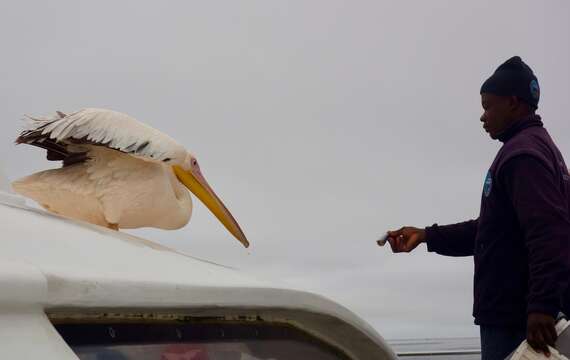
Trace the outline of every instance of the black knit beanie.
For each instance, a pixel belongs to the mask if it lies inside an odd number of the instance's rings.
[[[498,67],[491,77],[484,82],[479,93],[488,93],[503,96],[516,96],[535,109],[538,107],[540,92],[538,81],[531,68],[518,56],[514,56]]]

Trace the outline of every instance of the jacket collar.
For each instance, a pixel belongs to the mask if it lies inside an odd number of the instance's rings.
[[[498,140],[504,143],[509,140],[524,129],[535,126],[543,126],[540,116],[536,114],[532,114],[524,117],[515,122],[513,125],[497,137]]]

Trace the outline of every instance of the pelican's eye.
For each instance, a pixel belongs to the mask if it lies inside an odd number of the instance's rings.
[[[196,159],[192,159],[191,163],[193,167],[197,167],[198,165],[198,163]]]

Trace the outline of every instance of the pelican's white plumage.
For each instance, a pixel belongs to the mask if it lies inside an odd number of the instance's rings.
[[[15,191],[36,201],[48,210],[66,216],[113,228],[156,227],[166,229],[178,229],[189,221],[192,211],[192,202],[187,188],[196,194],[232,233],[247,247],[248,242],[231,215],[208,185],[201,174],[196,158],[169,136],[124,114],[110,110],[89,108],[67,115],[60,113],[52,118],[31,118],[30,127],[21,134],[17,141],[44,148],[48,151],[48,160],[63,160],[63,168],[42,171],[16,181],[12,185]]]
[[[87,151],[89,160],[66,167],[38,172],[12,183],[15,191],[36,201],[48,210],[66,216],[109,227],[128,228],[151,227],[166,229],[176,229],[182,227],[189,221],[192,211],[192,203],[189,192],[176,178],[170,166],[155,162],[141,160],[123,153],[95,145],[83,145],[74,149]]]
[[[57,142],[63,142],[71,140],[84,140],[134,155],[147,158],[149,160],[161,161],[166,159],[170,159],[177,163],[182,164],[187,155],[186,149],[169,136],[151,127],[140,122],[128,115],[115,111],[103,109],[88,108],[65,116],[61,113],[50,119],[41,119],[32,118],[31,130],[37,131],[41,130],[41,134]]]

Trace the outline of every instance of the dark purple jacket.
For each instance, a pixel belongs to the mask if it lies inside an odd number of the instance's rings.
[[[498,139],[504,143],[488,171],[484,184],[479,219],[446,226],[434,225],[426,229],[426,240],[429,251],[451,256],[474,256],[474,301],[473,314],[476,324],[524,326],[529,312],[540,312],[555,316],[560,311],[570,267],[570,177],[562,156],[543,125],[538,115],[532,115],[517,122]]]

